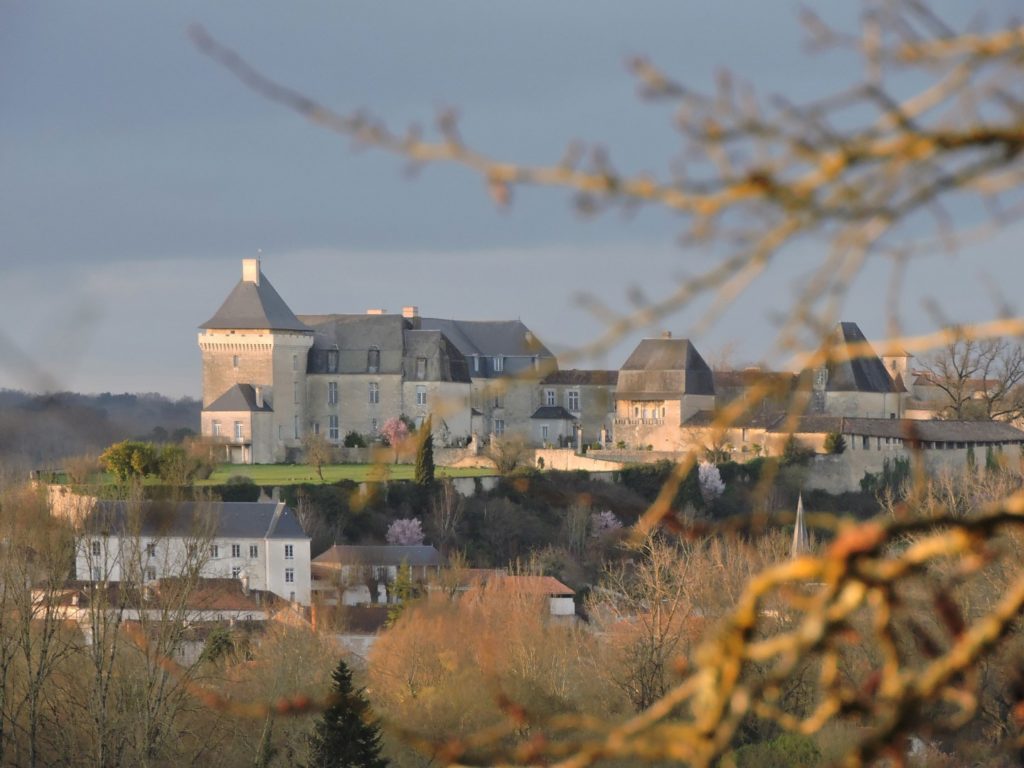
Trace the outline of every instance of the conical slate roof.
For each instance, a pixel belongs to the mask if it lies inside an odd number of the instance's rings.
[[[238,283],[212,318],[200,326],[201,329],[271,330],[309,332],[312,330],[299,320],[260,270],[257,281],[243,279]]]
[[[880,358],[874,353],[858,325],[853,322],[842,322],[837,325],[833,343],[836,350],[842,352],[847,347],[854,345],[860,349],[852,359],[844,359],[828,363],[827,391],[838,392],[895,392],[900,391],[886,369]],[[840,357],[852,357],[843,353]]]

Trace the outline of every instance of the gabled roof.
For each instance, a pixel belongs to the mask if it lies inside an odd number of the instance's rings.
[[[272,285],[260,270],[258,282],[241,279],[214,315],[199,328],[203,329],[272,330],[308,332],[309,328],[296,317]]]
[[[870,346],[857,324],[852,322],[840,322],[833,332],[833,349],[838,352],[842,358],[852,358],[827,363],[828,376],[826,384],[826,391],[837,392],[869,392],[882,393],[899,391],[881,360]],[[855,353],[846,351],[850,345],[859,347],[862,351]]]
[[[571,385],[584,386],[588,385],[607,386],[614,386],[618,378],[618,370],[593,370],[569,369],[550,372],[542,381],[541,385]]]
[[[404,564],[414,567],[443,565],[440,554],[433,546],[427,545],[335,545],[312,560],[315,565],[364,565],[397,566]]]
[[[419,327],[424,330],[438,330],[448,337],[464,355],[501,356],[554,357],[539,339],[520,320],[498,321],[470,321],[422,317]]]
[[[576,419],[568,410],[561,406],[540,406],[530,418],[532,419],[563,420],[572,421]]]
[[[273,410],[265,400],[262,406],[258,406],[254,387],[249,384],[235,384],[203,410],[207,412],[269,412]]]
[[[82,524],[85,531],[115,535],[131,534],[147,537],[180,537],[185,538],[211,536],[215,538],[309,539],[293,511],[282,503],[269,502],[189,502],[149,501],[138,503],[97,499]]]

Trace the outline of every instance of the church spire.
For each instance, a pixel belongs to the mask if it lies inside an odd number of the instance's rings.
[[[802,501],[802,492],[798,497],[798,501],[792,546],[791,555],[794,559],[806,553],[809,549],[809,536],[805,521],[804,509]]]

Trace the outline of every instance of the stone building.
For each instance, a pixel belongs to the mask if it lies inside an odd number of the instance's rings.
[[[701,411],[712,411],[715,407],[715,391],[712,371],[691,342],[686,339],[674,339],[666,333],[661,339],[643,339],[621,368],[617,379],[614,439],[629,448],[641,448],[651,445],[654,450],[669,451],[685,450],[688,442],[683,426],[686,421]]]
[[[607,443],[610,439],[615,411],[615,391],[619,372],[615,370],[594,370],[569,369],[552,371],[540,381],[540,405],[531,417],[533,443],[538,446],[570,444],[575,445],[576,438],[575,429],[582,429],[581,441],[585,444]]]
[[[241,279],[212,318],[201,326],[198,339],[203,365],[202,435],[224,443],[226,460],[237,463],[274,463],[296,458],[306,434],[321,434],[331,443],[340,444],[348,432],[374,436],[388,419],[404,415],[420,424],[431,414],[435,435],[442,445],[465,444],[472,436],[529,430],[530,417],[539,405],[538,381],[557,366],[553,354],[519,321],[467,321],[420,317],[417,307],[405,307],[400,315],[373,309],[362,315],[341,314],[296,316],[262,273],[258,259],[244,259]]]

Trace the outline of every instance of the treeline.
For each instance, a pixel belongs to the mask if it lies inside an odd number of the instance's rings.
[[[6,469],[56,468],[65,457],[92,453],[97,454],[112,443],[128,438],[139,438],[159,442],[178,441],[198,428],[201,408],[200,401],[190,398],[171,399],[155,393],[86,395],[67,391],[40,395],[13,390],[0,390],[0,462]]]

